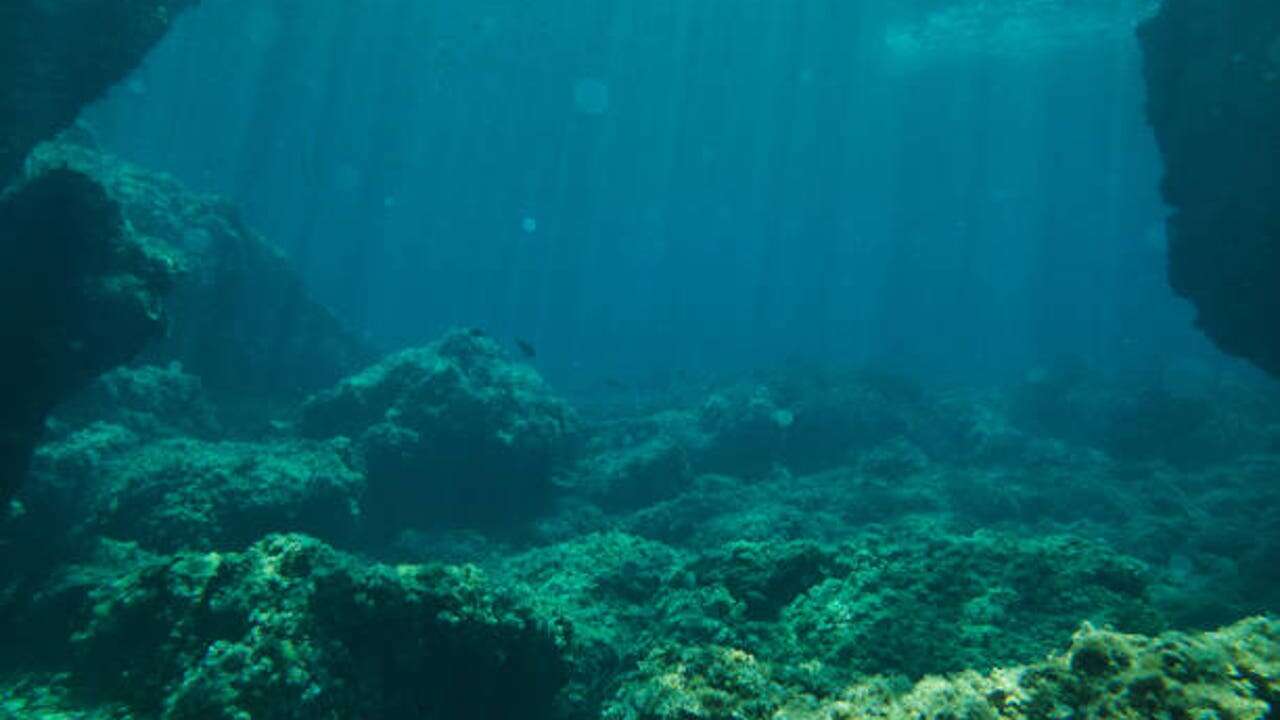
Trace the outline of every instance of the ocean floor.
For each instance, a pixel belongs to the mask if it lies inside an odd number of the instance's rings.
[[[1072,366],[1049,369],[1004,387],[929,387],[884,373],[808,369],[694,384],[660,393],[564,400],[528,365],[481,332],[459,330],[429,346],[395,354],[298,404],[260,416],[224,406],[178,365],[125,368],[106,375],[52,421],[25,491],[4,522],[0,582],[0,717],[31,718],[601,718],[636,720],[715,718],[1273,718],[1280,694],[1280,579],[1280,393],[1273,386],[1215,375],[1139,384]]]

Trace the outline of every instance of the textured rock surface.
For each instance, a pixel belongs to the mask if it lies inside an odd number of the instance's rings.
[[[54,416],[54,430],[61,426],[76,427],[102,422],[116,424],[146,437],[166,437],[179,435],[193,437],[217,437],[223,430],[214,408],[205,393],[201,379],[184,371],[177,362],[166,366],[144,365],[120,367],[94,380],[85,391],[61,406]]]
[[[1076,633],[1068,651],[1034,664],[923,679],[905,693],[880,679],[851,684],[836,699],[820,700],[778,682],[772,666],[741,650],[717,648],[655,653],[646,659],[636,680],[624,686],[603,716],[612,720],[695,720],[702,718],[817,720],[1048,720],[1052,718],[1077,718],[1081,720],[1143,720],[1151,718],[1215,718],[1219,720],[1266,720],[1280,698],[1280,625],[1261,618],[1246,620],[1217,632],[1189,635],[1173,633],[1153,638],[1115,633],[1085,625]]]
[[[385,566],[358,561],[302,536],[277,534],[238,554],[183,554],[145,559],[123,574],[100,576],[85,568],[80,592],[90,606],[72,640],[78,659],[78,679],[101,696],[123,702],[141,716],[171,719],[416,717],[465,718],[548,717],[564,678],[567,635],[555,619],[540,617],[516,599],[499,592],[474,568],[445,566]]]
[[[368,508],[372,522],[392,529],[414,525],[490,523],[529,517],[544,510],[552,492],[552,470],[572,449],[576,426],[575,416],[531,367],[513,362],[497,343],[477,332],[455,331],[429,347],[399,352],[307,401],[302,411],[300,430],[309,437],[347,436],[354,440],[366,464],[369,479]]]
[[[1168,223],[1171,286],[1197,306],[1199,326],[1225,351],[1248,359],[1272,374],[1280,375],[1280,194],[1280,50],[1280,6],[1270,0],[1167,0],[1158,14],[1139,32],[1145,53],[1149,117],[1165,161],[1164,196],[1175,211]]]
[[[167,333],[147,350],[147,358],[160,363],[179,361],[186,372],[197,376],[211,394],[265,397],[301,397],[338,380],[370,360],[366,350],[327,309],[312,298],[283,254],[242,223],[235,208],[219,197],[192,193],[170,176],[141,169],[85,147],[66,143],[49,143],[35,150],[30,164],[36,168],[68,166],[90,175],[104,187],[134,229],[181,258],[189,270],[170,296],[168,306],[172,321]]]
[[[0,345],[5,349],[0,359],[5,390],[0,402],[0,502],[7,500],[25,475],[30,453],[50,410],[101,373],[131,358],[163,331],[163,299],[179,270],[179,258],[135,231],[105,191],[88,176],[70,169],[55,169],[33,177],[0,199]]]
[[[139,64],[149,49],[166,33],[175,17],[196,0],[76,0],[69,2],[50,2],[46,0],[6,0],[0,7],[0,188],[14,178],[28,152],[38,143],[52,137],[72,123],[81,108],[97,98]]]
[[[537,603],[572,621],[580,646],[571,693],[587,705],[597,704],[662,663],[695,665],[720,654],[752,658],[780,694],[805,692],[831,698],[852,679],[881,673],[914,679],[930,672],[949,672],[1038,659],[1056,647],[1084,619],[1148,633],[1165,627],[1148,596],[1148,574],[1143,565],[1094,543],[1063,537],[1029,539],[994,533],[957,537],[940,528],[898,525],[836,546],[812,542],[734,542],[706,550],[680,548],[620,533],[595,534],[524,554],[505,563],[500,575],[530,586]]]
[[[1255,439],[1224,455],[1202,431],[1180,435],[1183,447],[1204,460],[1187,466],[1153,452],[1117,457],[1094,409],[1142,401],[1142,390],[1083,377],[969,391],[885,394],[845,417],[883,416],[896,438],[849,430],[850,452],[825,456],[842,465],[811,474],[778,470],[757,478],[693,474],[673,451],[699,415],[686,409],[600,423],[578,472],[593,483],[561,486],[548,513],[529,523],[427,528],[369,539],[360,530],[389,516],[351,512],[363,481],[357,448],[370,425],[416,422],[422,430],[471,428],[460,448],[474,449],[531,416],[542,391],[484,337],[456,333],[436,347],[381,364],[312,402],[299,426],[356,436],[356,440],[298,440],[282,422],[265,442],[190,437],[183,416],[202,406],[190,377],[170,367],[118,370],[97,381],[79,415],[56,422],[38,451],[21,518],[0,528],[0,708],[22,717],[220,717],[223,708],[256,716],[333,710],[333,717],[423,716],[408,677],[465,685],[414,654],[450,617],[448,609],[415,610],[454,579],[511,608],[568,643],[537,662],[556,669],[516,695],[563,687],[558,718],[862,718],[1252,718],[1275,697],[1264,656],[1276,647],[1270,622],[1219,635],[1154,636],[1168,628],[1208,629],[1280,608],[1280,455]],[[1269,392],[1226,392],[1209,385],[1212,425],[1247,427],[1261,438],[1280,404]],[[470,570],[405,568],[349,558],[318,543],[347,543],[353,528],[375,559],[480,563],[486,579]],[[466,666],[507,631],[465,622],[447,642],[450,666]],[[413,483],[387,486],[386,501],[419,508],[425,491]],[[318,542],[293,536],[257,542],[259,533],[299,529],[323,535]],[[780,387],[774,407],[814,408]],[[1089,630],[1063,655],[1081,621],[1108,631]],[[480,717],[510,717],[503,709],[471,708]],[[1225,678],[1223,661],[1253,673]]]
[[[187,439],[174,439],[147,444],[114,457],[97,473],[103,484],[93,492],[88,508],[89,519],[85,531],[115,539],[135,541],[148,550],[163,552],[186,550],[238,549],[271,532],[307,532],[334,542],[350,543],[356,538],[361,517],[359,504],[365,483],[363,475],[349,466],[344,442],[211,443]]]

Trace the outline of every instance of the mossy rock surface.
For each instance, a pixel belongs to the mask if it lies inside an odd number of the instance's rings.
[[[75,636],[81,674],[99,696],[116,699],[145,714],[170,719],[413,717],[454,718],[548,717],[566,676],[567,626],[553,617],[539,616],[520,600],[495,588],[477,569],[461,566],[386,566],[359,561],[302,535],[275,535],[240,553],[182,554],[156,558],[94,589],[84,625]]]

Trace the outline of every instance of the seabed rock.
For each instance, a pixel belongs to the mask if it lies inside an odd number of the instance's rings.
[[[45,600],[80,607],[69,642],[75,662],[69,683],[79,699],[122,706],[138,716],[180,720],[301,720],[353,718],[548,718],[564,682],[571,633],[562,620],[537,614],[518,598],[495,588],[477,569],[464,566],[387,566],[361,561],[302,535],[272,535],[240,553],[184,553],[168,556],[136,555],[123,568],[75,568]],[[41,628],[55,634],[64,628],[54,625]]]
[[[144,359],[157,364],[179,363],[185,373],[198,377],[210,396],[281,398],[293,401],[335,382],[371,360],[370,353],[331,312],[311,296],[283,253],[245,225],[234,206],[222,197],[193,193],[172,177],[134,166],[88,147],[67,142],[53,142],[36,148],[29,163],[33,168],[71,167],[92,177],[103,186],[133,228],[181,259],[187,271],[166,301],[171,320],[165,334],[147,348]]]
[[[513,362],[496,342],[474,331],[455,331],[428,347],[401,351],[305,402],[298,427],[305,436],[316,438],[343,436],[351,438],[365,463],[369,481],[367,505],[371,523],[391,530],[434,525],[498,524],[533,517],[547,508],[553,492],[553,470],[574,451],[577,422],[575,415],[531,367]]]
[[[136,233],[104,190],[88,176],[70,169],[56,169],[35,176],[0,198],[0,348],[0,372],[6,389],[0,407],[0,503],[8,500],[26,474],[31,451],[41,435],[45,419],[54,408],[106,370],[130,360],[164,329],[163,299],[182,269],[180,259],[163,247]]]
[[[720,718],[747,720],[1000,720],[1148,720],[1158,718],[1233,720],[1268,720],[1280,701],[1280,624],[1270,619],[1252,618],[1215,632],[1199,634],[1170,633],[1154,637],[1122,634],[1085,624],[1076,632],[1067,651],[1028,665],[923,678],[907,691],[880,677],[852,684],[833,698],[825,699],[788,689],[773,676],[774,668],[749,653],[727,647],[653,653],[642,665],[638,676],[622,688],[603,716],[609,720],[690,720]]]

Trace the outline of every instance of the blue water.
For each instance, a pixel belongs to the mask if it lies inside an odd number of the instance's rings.
[[[0,119],[0,163],[22,169],[0,192],[0,337],[6,341],[0,411],[0,720],[640,720],[1276,718],[1280,693],[1280,398],[1273,327],[1278,162],[1264,152],[1280,113],[1280,15],[1262,0],[202,0],[167,26],[177,0],[12,0],[0,20],[88,37],[92,50],[32,31],[0,74],[0,107],[21,106],[23,123]],[[164,39],[67,129],[56,121],[112,67],[132,67],[150,32]]]
[[[1132,29],[1152,8],[1145,2],[955,4],[949,8],[852,2],[744,3],[720,0],[436,4],[395,0],[356,9],[336,3],[264,4],[222,0],[190,12],[134,79],[86,115],[106,148],[236,201],[251,224],[290,255],[320,299],[380,346],[397,347],[432,339],[448,326],[467,325],[536,343],[544,373],[563,384],[605,377],[645,378],[679,371],[738,371],[798,360],[881,364],[933,377],[1002,379],[1069,356],[1112,368],[1150,367],[1171,357],[1215,359],[1164,282],[1161,164],[1144,117],[1140,54]]]

